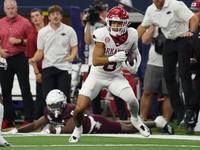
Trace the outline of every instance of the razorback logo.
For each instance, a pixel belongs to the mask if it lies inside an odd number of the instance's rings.
[[[114,9],[113,12],[114,14],[118,14],[120,11],[120,9]]]
[[[92,38],[97,39],[95,35],[92,36],[94,37]]]
[[[194,1],[191,5],[192,6],[196,6],[197,5]]]
[[[170,11],[169,11],[165,14],[170,14],[172,12]]]

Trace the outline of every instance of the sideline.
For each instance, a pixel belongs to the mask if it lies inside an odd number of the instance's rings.
[[[162,139],[169,139],[186,140],[193,140],[200,141],[200,136],[195,136],[191,135],[193,136],[185,135],[151,135],[148,137],[143,137],[142,135],[138,134],[84,134],[81,136],[96,136],[113,137],[124,137],[131,138],[129,137],[134,138],[145,138]],[[37,132],[25,133],[10,134],[6,134],[6,132],[2,132],[3,137],[16,137],[33,136],[71,136],[71,134],[58,134],[60,135],[53,134],[49,134],[43,135],[45,134],[40,134],[40,132],[36,133]]]

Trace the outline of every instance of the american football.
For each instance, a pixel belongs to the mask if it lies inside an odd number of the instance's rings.
[[[125,56],[127,56],[127,59],[126,58],[125,62],[127,65],[127,60],[131,66],[135,65],[134,64],[134,60],[133,62],[134,59],[137,61],[135,54],[129,53]]]
[[[190,70],[192,71],[196,71],[197,67],[197,60],[194,58],[190,58]]]

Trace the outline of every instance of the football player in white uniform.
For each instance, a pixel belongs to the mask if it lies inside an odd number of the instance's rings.
[[[141,57],[137,47],[137,43],[138,37],[137,31],[133,28],[128,28],[129,22],[129,16],[126,10],[123,7],[117,6],[110,10],[107,16],[107,26],[99,29],[95,30],[93,34],[93,39],[96,45],[93,54],[93,64],[90,73],[82,87],[79,94],[78,99],[75,110],[73,116],[75,124],[75,128],[70,138],[69,137],[69,142],[73,143],[77,143],[81,136],[83,131],[82,122],[84,114],[84,111],[88,105],[97,95],[102,88],[107,88],[110,92],[126,101],[128,105],[128,108],[131,114],[131,122],[140,132],[143,136],[148,137],[150,134],[148,127],[141,121],[138,115],[139,104],[137,99],[131,87],[128,82],[123,75],[122,70],[123,67],[133,73],[136,73],[141,61]],[[127,53],[134,53],[137,57],[137,63],[134,59],[133,67],[129,63],[125,63]]]
[[[1,135],[1,129],[3,117],[4,110],[4,106],[3,106],[1,94],[0,95],[0,147],[8,147],[13,146],[7,142]],[[0,67],[4,68],[6,71],[7,67],[7,64],[6,59],[5,59],[2,57],[0,57]]]

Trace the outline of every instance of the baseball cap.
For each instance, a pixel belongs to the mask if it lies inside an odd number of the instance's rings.
[[[104,0],[95,0],[93,4],[93,6],[100,4],[103,5],[108,3]]]
[[[195,0],[197,1],[192,2],[190,9],[193,10],[200,10],[200,1],[199,0]]]

